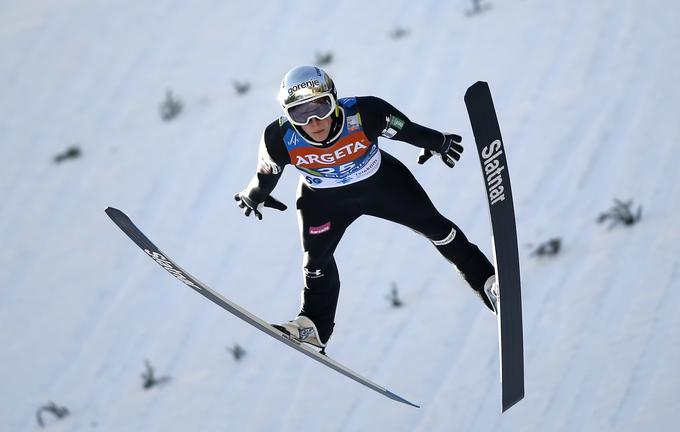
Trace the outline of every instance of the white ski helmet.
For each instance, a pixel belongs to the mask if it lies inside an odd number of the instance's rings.
[[[296,125],[306,125],[313,117],[321,120],[327,118],[337,110],[337,95],[334,83],[328,74],[320,68],[313,66],[298,66],[287,72],[281,83],[278,99],[286,116],[290,122]]]

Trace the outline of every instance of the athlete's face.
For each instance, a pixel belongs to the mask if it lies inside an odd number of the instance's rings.
[[[305,133],[309,135],[312,139],[318,142],[325,141],[329,136],[332,124],[332,120],[331,116],[330,116],[322,120],[316,118],[312,118],[308,124],[301,126]]]

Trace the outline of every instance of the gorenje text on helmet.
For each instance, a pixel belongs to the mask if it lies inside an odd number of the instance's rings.
[[[320,86],[321,84],[319,80],[310,80],[301,83],[289,88],[288,90],[288,94],[291,95],[296,91],[301,88],[313,87]]]

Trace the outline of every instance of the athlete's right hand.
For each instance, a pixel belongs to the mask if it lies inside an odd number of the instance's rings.
[[[250,216],[251,213],[254,213],[258,220],[262,220],[262,214],[260,210],[263,206],[273,208],[282,211],[286,210],[287,206],[273,197],[268,195],[264,202],[256,203],[247,196],[246,191],[242,191],[234,195],[234,199],[238,202],[238,206],[243,209],[245,216]]]
[[[423,164],[435,154],[438,154],[442,160],[448,167],[453,168],[456,162],[460,159],[463,148],[461,144],[462,140],[461,136],[454,134],[448,134],[444,134],[444,141],[440,150],[436,151],[427,149],[423,149],[420,153],[417,160],[417,164]]]

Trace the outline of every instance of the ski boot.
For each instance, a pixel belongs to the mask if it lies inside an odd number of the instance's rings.
[[[492,311],[498,316],[499,296],[498,285],[496,279],[496,275],[494,274],[488,278],[484,285],[483,291],[487,298],[488,302],[487,306],[491,306]]]
[[[279,325],[271,325],[275,328],[281,331],[296,341],[308,344],[320,349],[321,354],[325,354],[326,343],[322,342],[319,337],[317,329],[312,320],[305,316],[300,315],[295,319]]]

